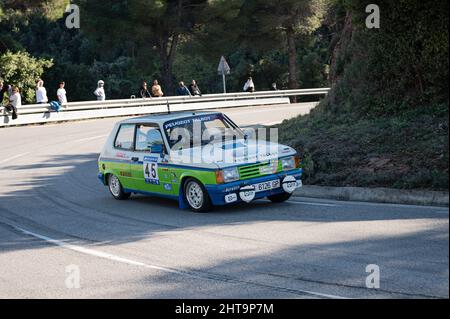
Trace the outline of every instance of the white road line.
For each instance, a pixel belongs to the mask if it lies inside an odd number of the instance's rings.
[[[20,154],[14,156],[0,161],[0,164],[2,164],[19,158],[27,155],[31,153],[29,152]]]
[[[353,201],[347,201],[346,204],[366,206],[375,206],[379,207],[386,206],[384,207],[402,208],[419,209],[436,210],[436,213],[447,214],[449,214],[449,208],[447,207],[433,206],[411,205],[405,204],[385,203],[367,202]]]
[[[345,206],[349,205],[358,206],[368,206],[381,207],[404,208],[414,209],[431,210],[435,210],[434,213],[445,214],[449,214],[449,207],[436,206],[414,205],[405,204],[385,203],[370,202],[352,201],[341,201],[330,199],[323,198],[323,200],[337,204],[325,204],[328,205]],[[306,198],[308,197],[298,196],[298,198]],[[300,203],[305,203],[304,201]]]
[[[151,265],[146,264],[141,262],[135,261],[110,254],[100,251],[69,244],[65,243],[65,242],[53,239],[46,236],[42,235],[14,226],[14,228],[22,232],[23,233],[31,236],[45,241],[60,247],[81,253],[101,258],[123,263],[135,266],[138,266],[152,269],[157,270],[184,275],[191,275],[186,273],[185,273],[174,270],[168,268]]]
[[[91,249],[76,245],[69,244],[59,240],[53,239],[49,237],[32,232],[16,226],[12,226],[17,230],[27,235],[40,239],[57,246],[80,253],[100,258],[135,266],[162,271],[175,274],[197,278],[203,278],[197,275],[179,271],[171,269],[164,267],[146,264],[142,262],[132,260],[107,253],[100,251]],[[350,298],[334,295],[321,293],[304,290],[294,289],[298,292],[332,299],[348,299]],[[258,285],[258,283],[254,283],[237,280],[237,282]]]

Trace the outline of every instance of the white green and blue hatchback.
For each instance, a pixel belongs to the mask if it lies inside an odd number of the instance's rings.
[[[107,141],[98,160],[99,168],[99,178],[104,185],[108,186],[113,198],[120,200],[128,199],[131,194],[142,194],[170,198],[178,201],[180,208],[188,208],[196,212],[207,212],[214,206],[226,205],[243,202],[248,203],[257,199],[267,198],[273,202],[279,203],[288,200],[296,190],[302,186],[302,171],[296,151],[290,147],[263,140],[257,140],[242,130],[224,114],[211,112],[177,113],[149,116],[125,120],[116,124]]]

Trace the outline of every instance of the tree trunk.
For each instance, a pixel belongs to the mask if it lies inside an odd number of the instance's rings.
[[[288,27],[286,30],[288,50],[288,56],[289,78],[289,89],[297,89],[298,87],[297,74],[297,54],[295,40],[295,35],[294,31],[292,27]],[[297,101],[296,97],[294,97],[291,101],[296,102]]]
[[[162,75],[165,88],[165,95],[174,95],[176,86],[174,82],[173,69],[173,65],[179,40],[179,33],[175,32],[171,37],[168,33],[167,36],[161,35],[160,42],[160,55],[162,67]],[[179,27],[181,24],[182,15],[183,11],[183,0],[178,0],[177,7],[177,26]]]
[[[160,43],[160,48],[161,70],[163,90],[166,96],[175,94],[175,86],[173,72],[173,65],[176,51],[178,43],[179,35],[175,33],[171,39],[161,39]]]

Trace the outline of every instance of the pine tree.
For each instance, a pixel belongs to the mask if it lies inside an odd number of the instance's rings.
[[[133,55],[137,44],[142,44],[156,50],[160,60],[160,68],[162,79],[162,83],[168,93],[174,93],[175,89],[173,71],[173,64],[179,43],[186,37],[192,34],[196,28],[199,17],[207,4],[208,0],[156,0],[152,1],[140,0],[129,1],[123,0],[110,1],[109,3],[81,0],[77,2],[82,6],[82,22],[88,25],[89,31],[95,37],[100,40],[104,39],[118,43],[123,42],[129,43],[132,50],[131,55]]]

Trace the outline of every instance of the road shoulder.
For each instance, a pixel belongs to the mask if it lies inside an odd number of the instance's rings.
[[[295,193],[294,196],[299,197],[330,199],[346,201],[372,202],[379,203],[402,204],[413,205],[438,206],[449,207],[449,193],[442,191],[407,190],[384,188],[341,187],[334,187],[322,186],[306,185]]]

